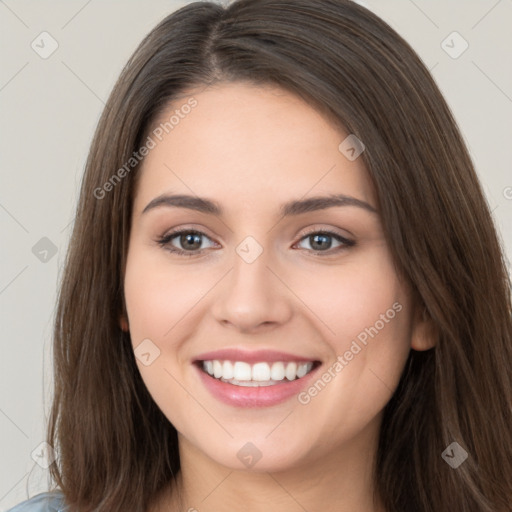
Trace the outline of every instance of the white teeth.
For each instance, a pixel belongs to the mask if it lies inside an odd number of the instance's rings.
[[[245,362],[234,362],[234,374],[233,379],[240,381],[250,381],[252,377],[251,365]]]
[[[220,361],[216,360],[214,360],[213,363],[213,374],[215,378],[219,378],[222,377],[223,373],[223,367]]]
[[[229,361],[224,361],[222,374],[223,378],[227,379],[231,379],[234,378],[234,369],[233,364]]]
[[[213,361],[204,361],[203,366],[205,370],[205,371],[211,375],[213,375],[214,371],[213,370]]]
[[[280,362],[277,362],[272,365],[271,372],[271,379],[274,380],[279,381],[284,379],[285,377],[285,367],[284,363]]]
[[[271,372],[269,364],[265,363],[266,362],[262,362],[253,365],[252,370],[252,380],[257,381],[266,381],[270,380]]]
[[[212,360],[214,361],[203,361],[203,368],[205,372],[214,377],[223,381],[242,386],[265,386],[272,385],[285,379],[290,381],[303,377],[310,372],[313,366],[313,362],[302,363],[290,362],[276,362],[272,363],[262,362],[256,363],[252,365],[248,363],[238,361],[234,362],[228,361]]]
[[[299,364],[297,370],[297,377],[300,378],[304,376],[308,373],[308,363],[303,363],[305,364]]]
[[[293,363],[288,363],[287,367],[286,368],[286,378],[289,380],[293,380],[296,378],[297,374],[297,364],[292,362]]]

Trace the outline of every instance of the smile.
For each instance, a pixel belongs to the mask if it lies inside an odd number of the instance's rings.
[[[212,398],[232,407],[243,408],[258,408],[274,406],[287,401],[291,399],[306,388],[322,366],[322,362],[306,355],[301,355],[271,350],[248,350],[241,348],[226,348],[197,355],[192,361],[199,378],[200,383]]]
[[[259,362],[252,364],[243,361],[215,360],[202,361],[202,367],[205,372],[217,379],[223,382],[237,386],[251,387],[270,386],[278,384],[284,381],[291,381],[302,378],[310,372],[314,366],[314,361],[306,362],[285,362],[281,361],[269,362]]]

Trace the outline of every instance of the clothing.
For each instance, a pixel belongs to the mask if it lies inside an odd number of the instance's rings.
[[[27,500],[20,503],[13,508],[10,509],[5,512],[66,512],[67,510],[62,492],[56,490],[54,491],[41,493]]]

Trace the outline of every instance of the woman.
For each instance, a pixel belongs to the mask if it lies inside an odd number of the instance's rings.
[[[512,500],[511,367],[512,324],[509,279],[494,224],[466,148],[444,99],[415,52],[390,27],[366,9],[345,0],[239,0],[226,7],[204,2],[191,4],[167,17],[143,41],[122,72],[99,123],[88,160],[60,294],[54,336],[55,393],[47,440],[60,456],[49,469],[58,489],[23,503],[13,511],[69,510],[88,511],[240,510],[433,511],[507,511]]]

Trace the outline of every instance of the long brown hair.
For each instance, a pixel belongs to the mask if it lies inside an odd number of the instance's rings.
[[[110,96],[96,130],[88,158],[60,290],[54,333],[54,395],[46,441],[57,449],[58,461],[50,467],[50,476],[62,490],[72,511],[145,511],[157,494],[175,478],[180,468],[176,430],[154,403],[139,374],[128,333],[121,331],[118,318],[124,313],[123,277],[130,230],[131,210],[138,165],[128,168],[119,181],[111,179],[144,143],[144,137],[163,109],[192,88],[221,81],[277,85],[303,98],[365,143],[364,160],[377,194],[385,233],[398,272],[410,281],[416,300],[430,322],[437,346],[426,352],[411,351],[399,385],[384,412],[375,475],[376,489],[388,512],[492,512],[509,510],[512,499],[512,328],[511,285],[496,229],[462,137],[447,105],[425,66],[407,43],[375,14],[348,0],[239,0],[226,7],[210,2],[195,2],[166,17],[141,43],[122,72]],[[442,452],[455,441],[468,453],[468,459],[455,470],[443,460]]]

